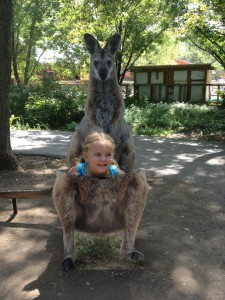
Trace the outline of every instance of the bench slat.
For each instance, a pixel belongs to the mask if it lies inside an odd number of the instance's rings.
[[[38,190],[27,190],[7,191],[0,191],[0,198],[41,198],[47,196],[51,196],[52,194],[52,187],[50,188]]]
[[[1,191],[0,194],[0,198],[10,198],[12,199],[13,211],[15,215],[16,215],[18,211],[17,206],[17,198],[24,198],[28,199],[29,198],[41,198],[52,195],[52,187],[50,188],[38,190],[28,190],[6,191]]]

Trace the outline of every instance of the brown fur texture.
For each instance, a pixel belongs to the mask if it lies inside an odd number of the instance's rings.
[[[135,239],[137,231],[146,203],[149,187],[145,176],[144,171],[133,171],[130,173],[126,174],[104,179],[72,175],[65,173],[58,172],[56,181],[53,188],[53,199],[57,212],[62,224],[63,229],[64,253],[63,270],[68,270],[73,268],[77,256],[76,252],[74,236],[74,230],[82,231],[88,233],[107,234],[120,231],[123,231],[123,241],[121,247],[121,254],[128,257],[134,250]]]
[[[85,34],[84,39],[87,48],[90,54],[91,60],[90,75],[87,100],[85,110],[85,115],[81,122],[77,127],[72,139],[68,153],[69,168],[74,165],[74,159],[80,157],[82,153],[82,144],[87,135],[94,130],[103,131],[111,136],[114,140],[116,146],[115,151],[115,159],[118,163],[120,168],[126,172],[130,172],[133,168],[134,164],[135,154],[134,143],[132,133],[130,128],[124,119],[125,105],[122,95],[121,88],[118,83],[117,74],[115,64],[114,56],[119,48],[120,42],[120,35],[116,34],[109,39],[104,48],[101,48],[97,40],[91,34]]]

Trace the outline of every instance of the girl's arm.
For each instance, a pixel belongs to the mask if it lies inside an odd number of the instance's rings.
[[[126,173],[122,170],[118,168],[118,175],[124,174]]]

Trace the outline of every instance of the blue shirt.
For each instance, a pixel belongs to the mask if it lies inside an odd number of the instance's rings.
[[[79,163],[78,166],[78,173],[82,176],[87,176],[87,163],[85,162],[81,163]],[[119,172],[118,167],[114,165],[110,165],[110,176],[117,176]]]

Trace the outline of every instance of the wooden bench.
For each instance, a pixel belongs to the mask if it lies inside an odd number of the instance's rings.
[[[29,198],[43,198],[47,196],[52,196],[52,186],[51,188],[36,190],[25,190],[7,191],[1,191],[0,194],[0,199],[3,198],[7,198],[12,199],[13,210],[14,214],[17,214],[18,210],[17,205],[17,199],[20,198],[28,199]]]

